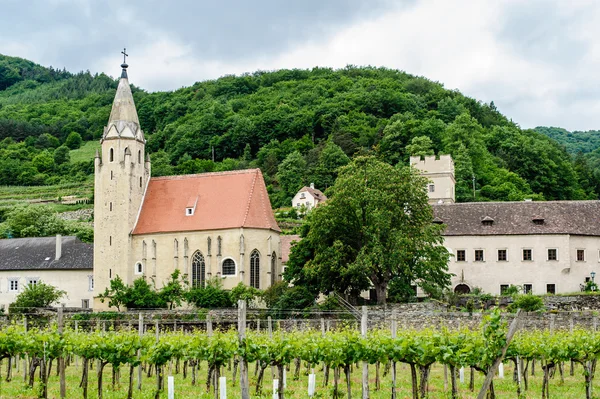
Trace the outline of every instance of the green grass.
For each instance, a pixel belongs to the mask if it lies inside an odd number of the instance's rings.
[[[99,141],[95,140],[92,141],[84,142],[80,148],[70,151],[70,159],[72,163],[83,161],[88,161],[94,159],[95,154],[96,150],[100,150],[101,146]]]
[[[581,367],[576,367],[574,376],[569,375],[567,363],[564,372],[564,383],[561,382],[558,370],[550,381],[550,398],[579,399],[585,397]],[[215,398],[206,392],[206,381],[207,365],[203,362],[197,374],[195,387],[191,383],[191,372],[188,368],[188,377],[184,380],[182,374],[175,375],[175,397],[179,399],[204,398]],[[13,377],[11,382],[0,381],[0,398],[36,398],[39,381],[36,376],[36,382],[33,390],[26,387],[23,381],[22,360],[18,372],[13,366]],[[120,381],[113,390],[111,367],[106,366],[103,375],[103,398],[108,399],[126,398],[127,390],[128,367],[122,367]],[[299,381],[293,381],[293,367],[287,374],[287,386],[285,397],[294,399],[307,398],[307,380],[306,369],[303,364]],[[505,364],[505,379],[495,377],[494,382],[497,399],[516,398],[516,386],[512,379],[512,368]],[[371,365],[369,369],[370,398],[375,399],[388,399],[391,395],[391,375],[383,376],[384,365],[381,366],[381,388],[378,392],[375,388],[375,366]],[[435,365],[430,378],[429,399],[450,398],[449,390],[444,388],[444,374],[442,366]],[[80,398],[82,390],[79,386],[81,374],[81,359],[77,367],[73,364],[67,368],[67,398]],[[272,398],[272,381],[270,367],[265,372],[262,395],[255,395],[255,366],[251,364],[249,368],[250,390],[250,398]],[[398,364],[397,368],[398,390],[398,399],[411,398],[410,369],[407,365]],[[142,391],[135,389],[137,382],[137,368],[134,373],[134,398],[139,399],[153,398],[156,380],[155,376],[147,377],[144,372]],[[469,370],[465,372],[465,383],[458,382],[459,398],[475,399],[484,377],[477,372],[475,376],[475,393],[468,390]],[[333,372],[330,373],[329,386],[323,388],[323,370],[318,366],[315,370],[317,381],[317,390],[315,398],[333,398]],[[537,363],[535,376],[529,378],[529,390],[523,394],[523,398],[541,398],[542,370]],[[227,378],[227,398],[240,398],[239,385],[239,372],[236,381],[232,381],[232,372],[225,367],[221,374]],[[352,398],[361,398],[361,367],[355,367],[351,377]],[[49,384],[48,398],[59,398],[59,384],[54,361]],[[94,370],[90,370],[88,390],[89,399],[97,397],[95,364]],[[343,371],[339,383],[342,399],[347,397]],[[1,371],[4,377],[6,373],[7,361],[2,361]],[[165,377],[165,391],[161,393],[160,398],[167,398],[167,382]],[[169,375],[169,366],[166,366],[165,376]],[[170,369],[175,373],[175,364]]]

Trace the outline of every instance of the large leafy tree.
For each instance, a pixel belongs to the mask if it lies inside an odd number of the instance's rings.
[[[284,277],[298,285],[305,285],[321,293],[336,291],[356,298],[362,290],[375,287],[379,304],[385,303],[388,284],[394,278],[405,292],[412,291],[411,285],[416,284],[427,290],[445,287],[450,281],[447,266],[449,255],[442,243],[442,226],[432,223],[433,216],[425,190],[427,180],[408,167],[400,166],[393,167],[372,157],[357,157],[348,165],[340,169],[338,177],[331,190],[328,202],[311,213],[301,241],[293,247]]]

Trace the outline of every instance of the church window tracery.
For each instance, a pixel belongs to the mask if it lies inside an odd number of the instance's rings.
[[[260,288],[260,256],[259,252],[255,248],[252,252],[250,256],[250,286],[256,288]]]
[[[222,265],[222,275],[225,276],[232,276],[236,274],[236,264],[234,260],[230,258],[228,258],[223,260]]]
[[[205,285],[205,272],[206,266],[204,257],[200,251],[196,251],[193,256],[192,263],[192,279],[191,283],[193,288],[203,288]]]

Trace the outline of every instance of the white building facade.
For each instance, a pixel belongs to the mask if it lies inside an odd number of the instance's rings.
[[[69,236],[63,237],[59,236],[53,237],[21,238],[0,240],[0,306],[6,309],[27,286],[41,282],[51,285],[68,293],[58,302],[68,307],[90,308],[93,302],[93,245],[84,243],[75,237]]]

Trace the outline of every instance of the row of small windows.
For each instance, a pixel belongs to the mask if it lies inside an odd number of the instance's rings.
[[[551,248],[547,250],[547,255],[546,260],[551,261],[558,261],[558,250],[555,248]],[[522,250],[522,261],[533,261],[533,250],[528,248]],[[474,261],[479,262],[485,261],[484,250],[482,249],[474,249]],[[497,249],[497,261],[508,261],[507,249]],[[463,262],[467,261],[466,250],[456,250],[456,262]],[[585,249],[576,249],[576,260],[582,262],[586,260]],[[600,250],[599,252],[599,260],[600,258]]]
[[[115,149],[111,148],[109,150],[109,162],[114,162],[114,150]],[[142,155],[141,150],[138,150],[138,163],[142,163]],[[124,151],[124,156],[127,155],[128,151],[128,147],[126,147]]]
[[[528,294],[532,294],[533,292],[533,285],[531,284],[523,284],[522,287],[523,293]],[[556,292],[556,285],[554,284],[546,284],[546,293],[549,294],[555,294]],[[501,295],[505,295],[507,292],[509,288],[509,284],[501,284],[500,287],[500,291]]]

